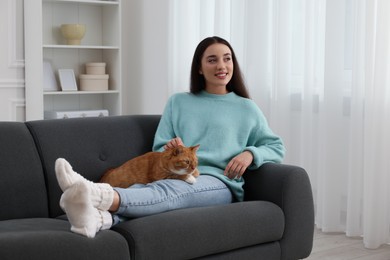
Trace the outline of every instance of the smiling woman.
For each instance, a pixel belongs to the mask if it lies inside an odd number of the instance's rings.
[[[271,131],[263,114],[249,96],[242,78],[241,72],[232,47],[227,41],[217,36],[204,38],[198,45],[194,54],[191,69],[190,93],[177,93],[170,98],[163,114],[155,139],[155,148],[159,149],[167,143],[177,142],[177,138],[180,137],[184,145],[191,145],[196,142],[200,144],[199,157],[199,168],[201,173],[213,176],[221,180],[230,188],[236,200],[240,201],[243,197],[243,181],[242,176],[246,169],[252,167],[258,168],[265,162],[280,162],[284,155],[284,149],[281,139]],[[246,117],[241,116],[245,113]]]
[[[210,35],[220,35],[231,42],[240,61],[251,96],[269,119],[271,127],[283,138],[288,151],[285,162],[304,167],[311,177],[316,207],[316,225],[324,231],[345,232],[349,236],[363,236],[365,247],[375,248],[390,241],[390,197],[388,192],[390,188],[388,154],[390,143],[390,95],[388,89],[390,78],[390,44],[389,17],[390,2],[386,0],[366,1],[339,0],[297,1],[276,1],[272,0],[256,1],[202,1],[175,1],[172,5],[173,22],[170,29],[172,40],[170,71],[172,76],[170,84],[171,93],[185,91],[188,79],[185,75],[190,58],[186,55],[198,40]],[[238,68],[234,63],[234,74]]]

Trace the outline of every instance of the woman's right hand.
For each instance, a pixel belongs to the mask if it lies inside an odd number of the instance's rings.
[[[171,139],[164,147],[165,150],[171,149],[179,146],[184,146],[184,144],[181,139],[180,137],[178,137]]]

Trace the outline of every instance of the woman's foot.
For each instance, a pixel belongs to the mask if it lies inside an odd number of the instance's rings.
[[[66,212],[68,219],[71,224],[71,230],[76,233],[92,238],[94,237],[99,230],[108,229],[112,226],[112,217],[110,213],[106,210],[99,210],[93,206],[91,196],[91,190],[88,184],[84,182],[77,182],[71,186],[65,191],[61,197],[60,204],[61,208]]]
[[[88,187],[90,194],[90,199],[94,207],[100,210],[107,211],[111,206],[113,202],[114,196],[114,191],[112,187],[108,184],[104,183],[94,183],[86,179],[82,176],[73,170],[71,165],[63,158],[58,158],[55,163],[55,169],[56,175],[60,188],[65,192],[74,185],[79,182],[84,184],[84,186]]]
[[[74,171],[73,171],[72,167],[66,160],[62,158],[58,158],[55,163],[55,170],[57,179],[60,187],[63,192],[77,182],[83,181],[85,180],[86,182],[86,179],[79,174]]]

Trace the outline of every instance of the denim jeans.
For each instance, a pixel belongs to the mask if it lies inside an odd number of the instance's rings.
[[[176,209],[195,207],[209,206],[232,203],[233,197],[228,187],[221,181],[214,177],[206,175],[201,175],[197,178],[197,182],[193,184],[189,184],[182,180],[170,179],[161,180],[148,184],[135,184],[128,188],[114,188],[118,193],[121,200],[119,210],[113,215],[114,225],[125,219],[145,216],[159,213]]]

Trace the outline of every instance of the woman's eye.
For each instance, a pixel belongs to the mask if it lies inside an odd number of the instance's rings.
[[[216,59],[209,59],[208,62],[211,63],[215,63],[216,61]]]

